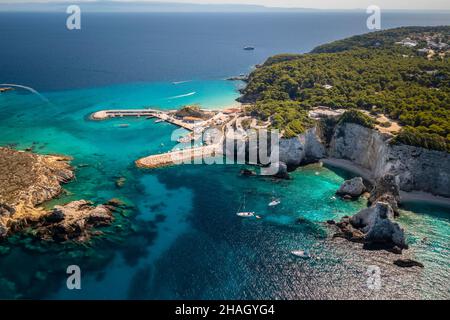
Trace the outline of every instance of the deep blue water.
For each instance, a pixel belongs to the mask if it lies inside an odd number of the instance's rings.
[[[368,32],[365,13],[328,13],[228,14],[212,13],[146,14],[132,13],[124,14],[88,13],[82,14],[82,31],[70,31],[66,29],[66,13],[0,13],[0,81],[24,84],[39,90],[52,90],[79,87],[97,87],[116,83],[218,79],[248,72],[252,66],[263,61],[273,54],[288,52],[294,53],[310,51],[315,46],[345,37]],[[450,14],[428,13],[383,13],[382,18],[382,28],[411,25],[441,25],[450,23]],[[257,50],[249,52],[241,49],[247,45],[255,46]]]
[[[347,36],[367,32],[364,13],[255,14],[82,14],[82,31],[66,31],[65,25],[66,14],[10,14],[0,13],[0,83],[15,83],[38,89],[42,97],[21,89],[0,95],[0,145],[14,144],[19,149],[33,147],[39,153],[62,153],[74,156],[77,180],[65,186],[69,193],[46,206],[83,198],[101,203],[116,196],[135,206],[129,217],[118,218],[112,230],[89,247],[57,249],[44,248],[30,240],[11,239],[8,243],[0,245],[0,298],[43,298],[225,299],[403,298],[449,298],[448,238],[450,231],[448,210],[421,205],[408,206],[400,222],[408,231],[409,240],[413,244],[410,253],[427,265],[423,271],[402,272],[392,266],[391,258],[385,253],[364,252],[347,243],[331,241],[324,221],[354,213],[365,205],[364,201],[344,202],[333,195],[348,173],[312,165],[293,172],[291,181],[275,181],[262,177],[244,178],[239,176],[240,166],[219,165],[184,166],[148,171],[136,170],[133,161],[142,156],[168,150],[176,144],[169,138],[176,127],[143,119],[120,119],[94,123],[87,118],[91,112],[105,108],[156,106],[162,108],[174,108],[187,104],[198,103],[205,107],[218,108],[233,104],[241,84],[222,80],[227,77],[247,72],[273,54],[285,52],[305,52],[320,44]],[[449,14],[390,14],[383,15],[383,27],[449,24]],[[65,285],[65,268],[70,264],[78,264],[83,270],[82,291],[69,291]],[[383,289],[376,292],[367,289],[365,271],[373,263],[383,268]],[[242,194],[246,194],[246,208],[262,215],[262,220],[243,220],[234,215],[242,203]],[[311,260],[296,260],[289,252],[295,249],[309,249],[314,256]],[[274,194],[282,198],[282,204],[272,210],[266,206]],[[121,190],[114,185],[118,177],[126,177],[125,185]],[[250,52],[241,50],[246,45],[253,45],[257,50]],[[116,127],[125,121],[130,126],[126,129]]]

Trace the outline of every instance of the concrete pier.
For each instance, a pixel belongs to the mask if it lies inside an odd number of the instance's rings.
[[[202,158],[209,158],[217,155],[222,154],[222,144],[211,145],[191,148],[169,152],[163,154],[153,155],[140,159],[135,162],[137,167],[150,169],[173,165],[181,164],[186,163],[191,163],[193,159]]]
[[[96,112],[91,115],[91,119],[96,120],[105,120],[109,118],[122,117],[153,117],[156,113],[160,112],[158,110],[150,109],[125,109],[121,110],[104,110]]]
[[[104,120],[111,118],[132,117],[146,117],[157,118],[169,123],[173,124],[186,129],[190,131],[194,131],[195,124],[186,122],[175,118],[170,115],[168,111],[165,111],[153,109],[123,109],[121,110],[104,110],[96,112],[91,115],[91,119],[99,121]]]

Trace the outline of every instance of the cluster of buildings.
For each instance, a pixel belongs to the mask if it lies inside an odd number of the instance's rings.
[[[418,54],[425,56],[430,59],[436,55],[443,57],[450,52],[450,46],[443,41],[442,35],[438,34],[431,35],[420,35],[408,37],[395,43],[409,48],[418,48],[417,51]]]

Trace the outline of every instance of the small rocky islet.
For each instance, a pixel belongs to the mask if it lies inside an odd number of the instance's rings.
[[[19,299],[41,296],[50,292],[57,292],[60,288],[61,272],[76,261],[83,264],[83,270],[102,276],[100,271],[120,251],[123,240],[131,231],[139,226],[132,225],[128,218],[133,206],[115,197],[103,204],[97,205],[90,201],[81,199],[47,209],[49,201],[65,194],[63,185],[75,179],[75,169],[70,165],[72,158],[59,155],[40,155],[29,152],[0,147],[0,220],[0,255],[3,267],[0,276],[0,298]],[[8,273],[18,260],[25,262],[35,255],[46,256],[45,263],[35,263],[30,259],[26,273],[19,272]],[[153,232],[152,226],[143,226],[147,233]]]
[[[112,200],[105,204],[97,205],[85,200],[80,200],[57,206],[50,210],[43,209],[40,205],[57,197],[63,193],[62,185],[69,182],[75,178],[74,170],[70,165],[71,158],[58,155],[38,155],[30,152],[18,151],[8,148],[0,148],[0,183],[2,187],[0,191],[0,239],[4,239],[16,233],[26,232],[41,240],[60,242],[68,241],[81,242],[86,242],[94,235],[100,234],[97,228],[111,225],[114,219],[114,212],[125,209],[126,205],[117,199]]]
[[[409,249],[404,229],[394,220],[400,216],[400,206],[401,202],[399,185],[393,174],[387,174],[376,181],[374,186],[367,187],[371,182],[363,182],[363,178],[357,177],[345,181],[336,193],[339,196],[347,200],[354,200],[361,196],[366,195],[368,199],[368,207],[361,210],[353,216],[343,216],[339,222],[330,219],[326,223],[334,230],[333,238],[343,238],[353,242],[363,244],[363,249],[368,250],[383,250],[398,255],[402,255],[404,250]],[[424,264],[411,258],[408,255],[392,260],[393,265],[402,268],[410,268],[415,267],[424,268]],[[365,192],[370,189],[370,193]]]
[[[402,250],[409,248],[406,243],[404,231],[397,222],[394,221],[394,217],[399,215],[398,208],[398,202],[400,201],[398,184],[395,183],[395,178],[391,175],[386,175],[380,179],[372,189],[369,196],[368,208],[363,209],[351,217],[346,216],[342,218],[340,222],[328,221],[328,224],[335,226],[337,230],[333,237],[342,237],[354,242],[359,242],[364,244],[364,248],[371,249],[385,249],[392,252],[401,254]],[[361,177],[357,177],[350,180],[345,181],[341,187],[337,192],[338,195],[345,197],[350,194],[354,197],[358,197],[366,190]]]

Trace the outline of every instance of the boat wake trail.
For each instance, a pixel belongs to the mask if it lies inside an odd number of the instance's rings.
[[[184,81],[178,81],[172,83],[175,85],[186,83],[192,82],[192,80],[188,80]]]
[[[196,92],[192,92],[185,94],[171,97],[167,98],[169,99],[177,99],[186,97],[191,96],[196,94]]]
[[[36,90],[30,87],[25,86],[17,84],[0,84],[0,86],[14,87],[24,89],[36,95],[41,99],[46,102],[50,102],[50,101]]]

